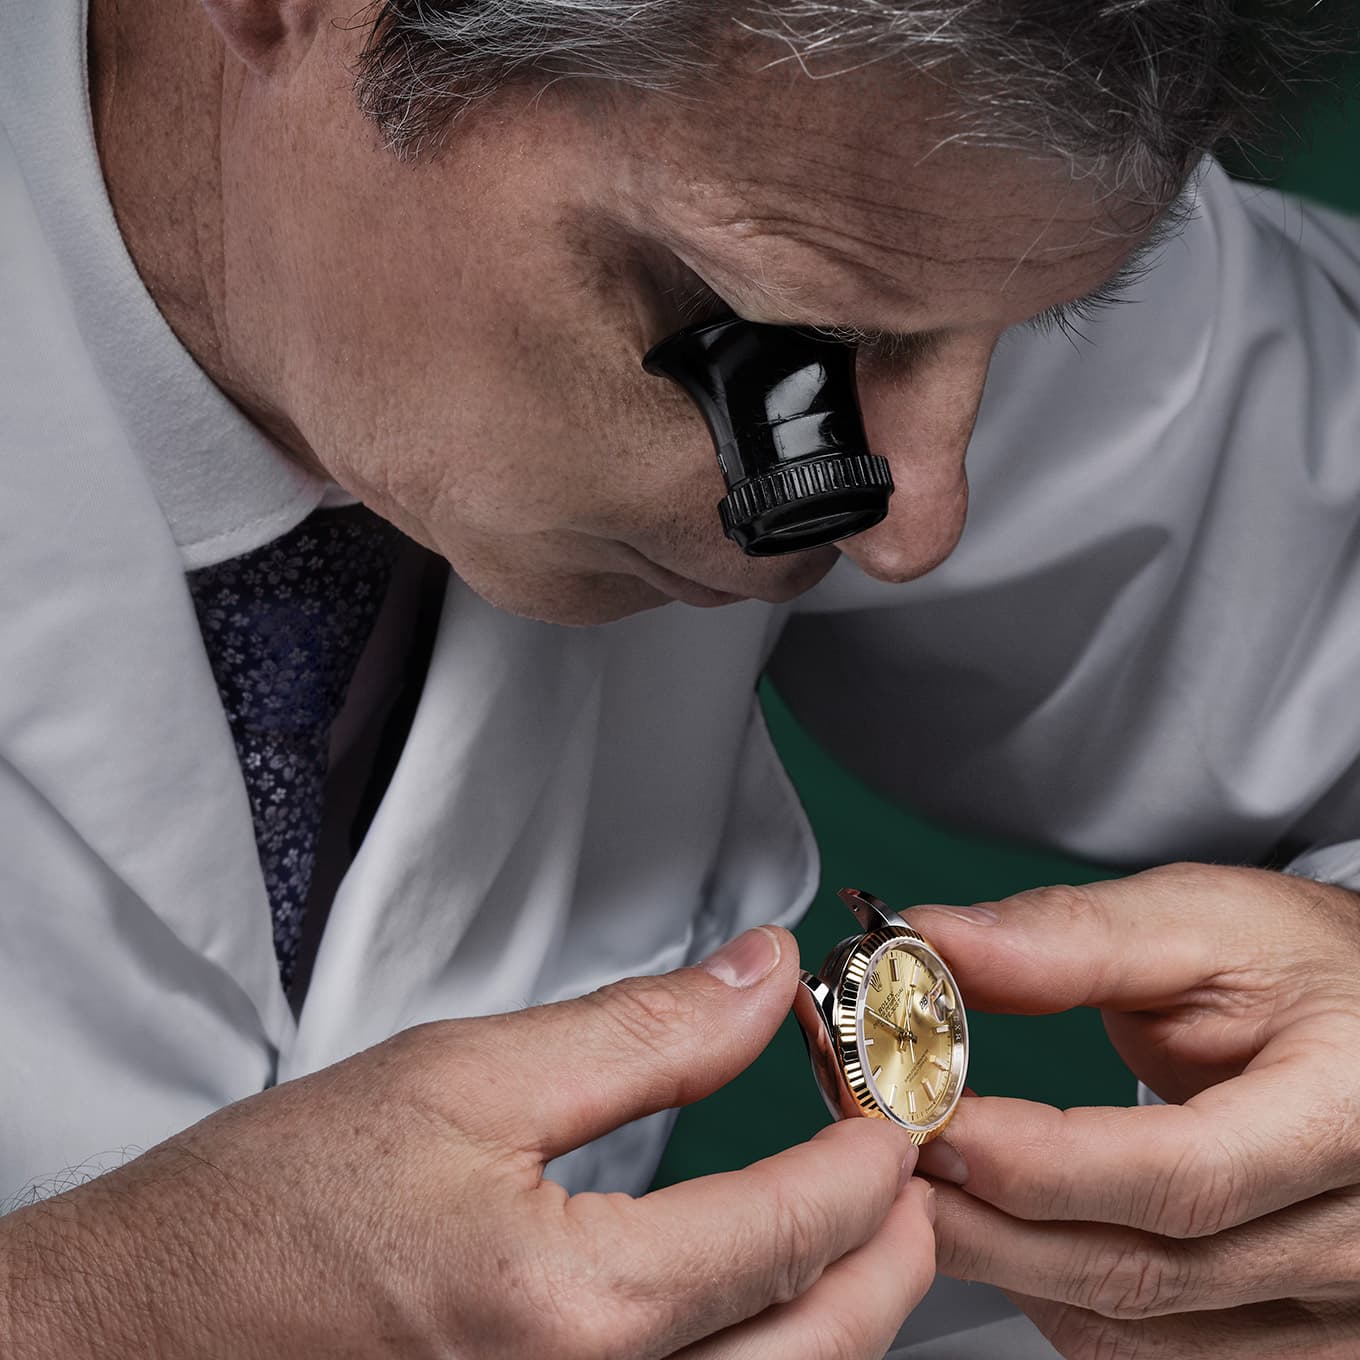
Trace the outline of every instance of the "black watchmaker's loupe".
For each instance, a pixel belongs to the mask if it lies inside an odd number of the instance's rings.
[[[694,401],[708,426],[729,493],[717,506],[726,535],[751,556],[772,556],[823,546],[871,528],[885,518],[894,487],[888,460],[869,452],[854,377],[855,350],[805,329],[729,319],[685,328],[654,346],[642,361],[646,372],[674,379]]]

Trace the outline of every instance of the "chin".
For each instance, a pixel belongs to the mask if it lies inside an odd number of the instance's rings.
[[[616,622],[624,618],[674,602],[673,597],[636,577],[614,572],[589,575],[568,575],[550,582],[537,577],[532,581],[504,582],[482,582],[464,577],[467,584],[488,603],[505,612],[537,622],[568,627],[591,627]]]

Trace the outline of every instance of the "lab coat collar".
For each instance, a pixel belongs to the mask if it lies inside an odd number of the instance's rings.
[[[232,977],[253,1002],[268,1040],[278,1046],[290,1040],[294,1022],[279,983],[272,945],[270,914],[236,753],[201,641],[176,544],[144,479],[126,466],[133,458],[108,421],[97,421],[66,441],[42,440],[42,457],[11,459],[7,476],[14,479],[0,499],[0,540],[6,544],[7,570],[0,582],[0,651],[8,668],[0,694],[0,750],[132,893],[155,912],[185,947],[212,961]],[[79,404],[73,403],[73,424],[80,423]],[[65,538],[53,542],[56,524]]]

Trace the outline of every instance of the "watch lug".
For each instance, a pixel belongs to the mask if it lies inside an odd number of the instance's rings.
[[[855,889],[843,888],[838,891],[838,895],[855,916],[865,932],[889,926],[905,926],[905,922],[883,902],[871,894]]]
[[[794,1014],[807,1035],[815,1031],[828,1032],[832,1029],[832,1017],[831,1012],[834,1001],[830,985],[821,978],[804,970],[800,970],[799,984],[793,1005]]]
[[[822,979],[802,970],[793,1005],[793,1011],[804,1037],[818,1087],[828,1110],[834,1118],[841,1119],[854,1112],[854,1099],[845,1080],[835,1051],[836,1043],[831,1011],[835,1003],[833,989]]]

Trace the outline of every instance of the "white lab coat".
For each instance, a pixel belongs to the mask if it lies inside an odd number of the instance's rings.
[[[496,1012],[579,993],[621,975],[679,967],[751,923],[798,920],[817,884],[816,845],[759,717],[752,690],[767,661],[812,730],[877,786],[941,817],[1108,861],[1291,858],[1297,869],[1360,887],[1360,326],[1360,234],[1353,223],[1207,176],[1202,212],[1127,310],[1092,326],[1093,349],[1029,336],[1002,345],[971,454],[973,516],[957,555],[925,581],[888,587],[843,564],[792,610],[753,602],[713,612],[673,606],[596,630],[563,629],[508,617],[451,580],[423,698],[387,795],[335,900],[299,1020],[280,991],[246,795],[184,583],[185,568],[233,555],[299,521],[323,494],[240,419],[178,347],[135,280],[100,189],[82,94],[83,7],[69,3],[0,18],[0,273],[0,1180],[0,1198],[79,1166],[109,1166],[225,1104],[431,1018]],[[553,1170],[568,1186],[641,1189],[651,1178],[670,1120],[657,1115],[562,1160]],[[995,1313],[975,1289],[938,1331]]]

